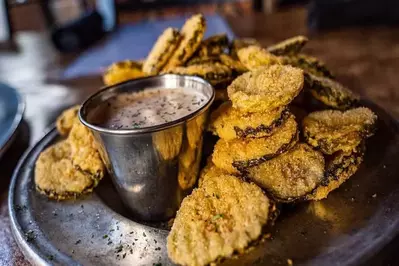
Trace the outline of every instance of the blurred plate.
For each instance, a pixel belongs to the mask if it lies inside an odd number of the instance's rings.
[[[221,265],[289,265],[291,259],[294,265],[366,265],[371,266],[370,259],[386,246],[399,233],[399,163],[399,124],[380,108],[370,102],[363,103],[376,112],[379,118],[377,133],[368,141],[366,156],[358,172],[325,200],[301,203],[296,205],[285,205],[271,232],[272,237],[256,245],[251,251],[235,259],[225,259]],[[75,200],[61,202],[49,200],[36,192],[34,180],[35,163],[40,153],[48,146],[61,139],[56,130],[52,130],[27,152],[14,173],[9,192],[9,208],[12,231],[19,246],[29,261],[34,265],[173,265],[168,258],[166,250],[166,239],[168,232],[159,225],[142,224],[129,215],[126,211],[108,177],[104,178],[92,194]]]
[[[22,98],[20,94],[14,89],[4,84],[0,83],[0,159],[4,153],[10,145],[14,139],[15,133],[18,127],[22,120],[25,106]]]

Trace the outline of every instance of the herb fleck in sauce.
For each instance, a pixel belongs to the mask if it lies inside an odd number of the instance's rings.
[[[190,91],[182,88],[168,89],[157,88],[155,89],[147,89],[143,91],[135,93],[126,93],[118,95],[113,98],[109,99],[106,105],[107,111],[104,126],[113,129],[130,129],[154,126],[177,120],[199,109],[206,104],[206,96],[194,90]]]

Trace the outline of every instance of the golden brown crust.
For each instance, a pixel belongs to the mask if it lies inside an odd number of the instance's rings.
[[[53,199],[60,200],[72,198],[75,198],[81,194],[86,193],[91,191],[98,181],[95,177],[76,168],[73,164],[70,158],[71,156],[71,148],[68,141],[64,140],[47,148],[40,154],[35,166],[35,182],[37,190],[48,197]]]
[[[79,121],[77,121],[73,126],[67,139],[71,147],[71,158],[73,165],[82,171],[96,177],[96,179],[101,180],[105,173],[105,167],[102,161],[99,153],[97,144],[90,130]]]
[[[316,76],[331,78],[335,78],[331,71],[327,68],[324,62],[323,62],[319,59],[318,58],[303,54],[296,54],[298,55],[290,56],[285,56],[281,58],[283,64],[288,64],[302,69],[307,73],[312,74]]]
[[[80,105],[76,105],[64,111],[63,111],[59,117],[57,117],[56,124],[57,131],[59,132],[61,136],[67,136],[72,128],[73,124],[79,119],[78,116],[78,110],[79,112]]]
[[[167,28],[158,38],[148,56],[144,63],[142,68],[143,72],[149,75],[154,75],[159,73],[165,65],[176,49],[179,43],[182,36],[181,35],[178,29],[172,28]]]
[[[124,60],[126,61],[122,61],[114,63],[104,72],[103,77],[104,84],[108,86],[123,82],[132,79],[140,78],[146,76],[146,75],[141,69],[141,64],[137,62],[130,60]]]
[[[270,53],[266,50],[258,46],[249,46],[238,50],[237,55],[239,60],[247,69],[252,70],[262,66],[268,66],[276,64],[281,64],[282,60],[278,57]]]
[[[261,138],[256,138],[236,139],[228,141],[221,139],[217,142],[214,148],[214,152],[212,158],[213,163],[218,167],[232,174],[238,174],[248,168],[259,164],[267,160],[269,160],[290,149],[297,142],[298,134],[297,125],[293,116],[291,116],[272,136]]]
[[[209,37],[201,42],[201,43],[196,54],[200,57],[207,57],[216,56],[222,54],[226,49],[227,51],[229,41],[227,35],[225,34],[218,34]]]
[[[230,55],[235,59],[237,59],[237,52],[242,48],[244,48],[250,46],[257,46],[261,47],[261,45],[256,39],[250,38],[241,38],[237,39],[234,39],[232,42],[230,49]]]
[[[364,107],[360,107],[346,111],[329,110],[314,112],[305,117],[302,124],[304,137],[307,143],[316,148],[321,150],[324,154],[332,154],[338,151],[351,151],[356,147],[366,138],[372,135],[374,130],[377,117],[370,109]]]
[[[344,110],[348,109],[357,105],[359,101],[359,97],[351,91],[338,82],[328,78],[322,77],[318,77],[314,75],[310,74],[305,74],[306,87],[305,88],[310,91],[311,95],[317,100],[321,102],[325,105],[331,108],[335,109]]]
[[[221,62],[225,65],[232,69],[233,73],[237,75],[243,74],[244,73],[248,71],[248,69],[238,60],[236,60],[230,56],[226,54],[221,54],[219,57]]]
[[[218,178],[205,180],[200,188],[195,189],[192,194],[186,197],[183,201],[174,221],[172,228],[168,236],[167,241],[168,256],[174,263],[182,265],[191,265],[196,266],[209,264],[219,258],[228,257],[232,255],[234,251],[243,252],[250,242],[254,241],[261,235],[263,226],[267,223],[268,219],[270,203],[268,199],[263,193],[260,188],[253,184],[246,183],[232,176],[222,175]]]
[[[206,23],[205,19],[202,14],[197,14],[188,19],[183,26],[181,30],[182,39],[174,52],[168,61],[163,70],[168,71],[173,68],[177,66],[181,66],[185,64],[188,59],[193,55],[199,46],[203,38],[206,28]]]
[[[294,55],[300,52],[304,46],[305,46],[308,41],[308,38],[304,36],[300,35],[285,40],[274,45],[267,47],[267,51],[273,54],[278,56],[283,55]]]
[[[302,90],[304,81],[303,70],[289,66],[275,65],[267,67],[261,67],[254,71],[248,72],[240,76],[233,81],[228,88],[228,93],[229,97],[232,102],[234,107],[246,112],[259,112],[268,111],[289,104],[299,93]]]
[[[365,148],[363,143],[356,147],[353,151],[345,152],[340,151],[333,155],[329,160],[326,170],[325,174],[324,183],[316,188],[311,194],[307,196],[307,200],[320,200],[326,198],[329,194],[329,193],[338,188],[347,180],[353,175],[354,175],[359,168],[363,160]]]
[[[213,133],[226,140],[248,137],[263,137],[272,135],[288,118],[291,115],[286,107],[279,107],[267,112],[245,113],[237,109],[233,108],[231,102],[225,102],[216,109],[211,115],[209,126]]]
[[[302,198],[313,191],[318,186],[321,184],[324,178],[324,172],[325,164],[323,155],[319,152],[315,151],[311,147],[306,144],[298,144],[287,152],[275,158],[247,170],[247,177],[264,189],[276,200],[285,202],[294,201]]]

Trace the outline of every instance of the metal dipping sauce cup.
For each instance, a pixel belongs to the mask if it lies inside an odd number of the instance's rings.
[[[206,125],[210,106],[214,100],[215,92],[212,86],[206,81],[197,77],[168,74],[133,80],[107,87],[97,92],[84,102],[79,112],[79,120],[90,129],[97,141],[99,151],[114,184],[123,202],[137,219],[145,221],[161,221],[166,220],[174,216],[184,196],[188,194],[197,180],[202,150],[203,129]],[[159,88],[170,89],[181,88],[189,90],[196,90],[204,96],[205,104],[197,110],[177,120],[154,126],[128,129],[112,129],[101,126],[101,119],[104,119],[104,112],[108,100],[122,93],[131,93],[152,88]]]

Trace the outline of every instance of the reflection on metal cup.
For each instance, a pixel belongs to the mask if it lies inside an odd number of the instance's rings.
[[[165,220],[174,216],[183,198],[195,184],[198,176],[200,159],[201,160],[203,131],[208,115],[209,108],[214,99],[214,90],[210,84],[198,77],[174,75],[169,74],[128,81],[108,87],[91,96],[82,106],[79,113],[80,121],[91,129],[98,143],[100,153],[106,165],[115,186],[123,202],[130,210],[134,216],[141,220],[152,221]],[[205,96],[205,105],[184,117],[162,124],[150,127],[126,129],[111,129],[98,125],[96,116],[99,112],[99,108],[109,99],[121,93],[137,92],[145,89],[162,87],[166,89],[181,88],[189,90],[196,90]]]

